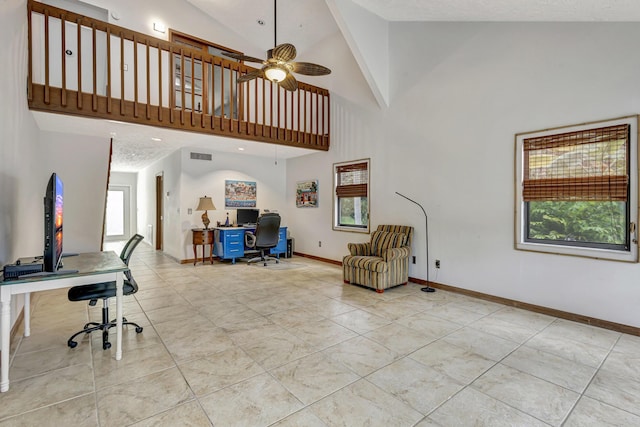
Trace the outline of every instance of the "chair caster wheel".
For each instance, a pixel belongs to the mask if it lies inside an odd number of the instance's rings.
[[[143,331],[143,327],[136,327],[135,329],[136,333],[141,333]]]
[[[71,341],[68,341],[68,347],[73,348],[75,348],[77,346],[77,342],[73,341],[69,340]]]
[[[107,350],[107,349],[111,348],[111,344],[110,342],[107,342],[103,343],[103,350]]]

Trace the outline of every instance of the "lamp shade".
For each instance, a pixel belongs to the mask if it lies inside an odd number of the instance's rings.
[[[196,211],[216,210],[216,209],[210,197],[204,196],[205,197],[200,197],[198,205],[196,209]]]
[[[264,69],[264,73],[267,79],[274,82],[280,82],[285,79],[288,73],[286,69],[282,66],[278,64],[274,64],[269,66]]]

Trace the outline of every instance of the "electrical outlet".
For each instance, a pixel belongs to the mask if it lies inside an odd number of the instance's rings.
[[[322,242],[320,240],[318,243],[319,248],[320,247],[321,247]]]
[[[440,268],[441,264],[440,265],[440,260],[435,260],[435,266],[438,270]]]
[[[416,256],[412,256],[412,264],[416,264]]]

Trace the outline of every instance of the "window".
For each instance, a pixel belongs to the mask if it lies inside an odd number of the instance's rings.
[[[369,159],[334,164],[334,186],[335,190],[334,207],[334,229],[362,232],[369,232]]]
[[[635,228],[637,220],[637,116],[565,128],[516,135],[516,248],[520,249],[625,261],[637,261],[637,245]]]

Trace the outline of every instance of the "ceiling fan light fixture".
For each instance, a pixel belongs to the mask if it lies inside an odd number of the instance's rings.
[[[272,64],[265,67],[264,72],[265,77],[269,80],[276,83],[283,81],[286,77],[288,73],[285,67],[281,65],[276,64]]]

